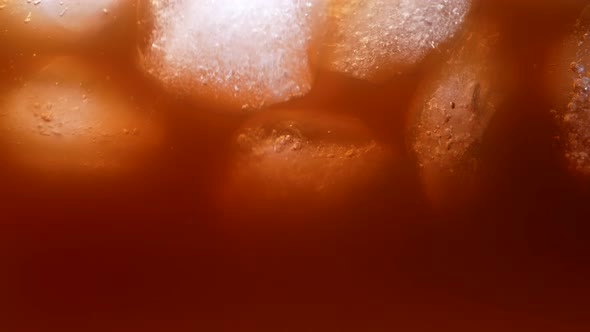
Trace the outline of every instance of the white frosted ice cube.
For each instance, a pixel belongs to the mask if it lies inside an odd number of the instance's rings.
[[[310,90],[313,76],[310,61],[314,38],[325,12],[325,0],[180,0],[168,1],[148,0],[146,4],[150,23],[147,33],[147,42],[141,54],[140,60],[143,68],[170,90],[233,108],[252,109],[288,100],[305,94]]]
[[[330,14],[331,27],[325,45],[325,52],[322,65],[329,70],[344,73],[357,78],[373,81],[385,80],[407,67],[421,61],[431,51],[455,35],[462,26],[466,16],[471,7],[471,0],[332,0]]]

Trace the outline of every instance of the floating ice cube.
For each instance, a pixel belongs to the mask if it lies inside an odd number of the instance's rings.
[[[474,182],[477,178],[477,169],[479,160],[478,147],[484,133],[502,98],[502,94],[495,72],[499,69],[498,57],[493,51],[499,35],[483,24],[478,24],[460,40],[458,46],[441,69],[432,73],[416,96],[410,118],[409,145],[416,157],[419,167],[425,192],[436,205],[469,196],[467,192],[475,187]],[[450,189],[461,187],[466,191]]]
[[[146,0],[143,7],[146,19],[141,20],[148,36],[143,37],[147,42],[143,45],[140,60],[142,67],[165,86],[175,92],[189,95],[197,99],[210,101],[236,109],[255,109],[263,106],[281,102],[306,94],[311,88],[313,76],[310,60],[314,41],[325,13],[325,0],[176,0],[170,1]]]
[[[66,43],[71,43],[84,41],[90,37],[95,36],[106,27],[124,19],[131,19],[133,0],[96,0],[90,1],[68,0],[0,0],[0,42],[4,43],[8,40],[15,43],[23,44],[36,49],[42,48],[43,44],[48,43],[56,45]]]
[[[329,70],[344,73],[357,78],[375,81],[385,80],[408,67],[422,60],[442,43],[453,37],[460,29],[471,6],[471,0],[334,0],[331,2],[330,19],[331,25],[325,45],[325,53],[323,57],[323,66]]]
[[[548,86],[554,101],[554,114],[560,129],[559,140],[571,169],[575,172],[590,177],[590,7],[587,7],[575,26],[572,33],[558,48],[559,50],[556,55],[549,72]]]
[[[228,191],[239,197],[239,202],[247,201],[265,204],[269,202],[310,201],[328,203],[337,202],[351,195],[366,192],[368,188],[384,181],[391,172],[392,155],[389,149],[375,140],[370,130],[358,121],[350,118],[306,111],[281,111],[273,110],[261,113],[241,128],[236,135],[235,150],[229,178]]]
[[[24,78],[21,83],[4,93],[0,103],[0,136],[4,162],[18,165],[20,169],[48,171],[63,174],[95,172],[101,173],[136,170],[148,162],[149,157],[159,148],[162,137],[162,129],[158,123],[157,115],[154,111],[141,107],[142,103],[137,100],[118,78],[116,74],[99,67],[94,67],[72,57],[55,58],[42,69]]]

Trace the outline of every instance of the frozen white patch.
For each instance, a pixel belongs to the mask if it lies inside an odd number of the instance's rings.
[[[171,91],[214,102],[233,108],[254,109],[281,102],[306,94],[311,88],[313,78],[310,58],[314,37],[325,11],[325,0],[180,0],[170,1],[148,0],[148,11],[152,21],[147,44],[142,51],[141,62],[143,68]]]

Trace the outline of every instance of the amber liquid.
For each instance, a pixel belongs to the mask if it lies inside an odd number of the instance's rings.
[[[553,107],[542,86],[549,50],[569,32],[584,4],[571,2],[557,10],[543,9],[543,2],[484,1],[477,13],[497,23],[503,35],[497,51],[516,63],[511,74],[518,82],[498,111],[483,141],[481,195],[468,204],[442,212],[431,209],[421,193],[417,170],[404,144],[405,111],[417,86],[431,68],[427,64],[396,81],[379,86],[321,72],[311,95],[278,107],[319,109],[359,117],[400,156],[395,170],[367,195],[327,207],[306,205],[268,206],[262,211],[236,201],[229,207],[217,200],[229,165],[232,136],[247,116],[218,112],[211,106],[192,104],[165,93],[135,70],[133,42],[75,52],[124,73],[136,92],[164,111],[167,147],[144,168],[126,177],[54,177],[25,170],[0,161],[0,331],[530,331],[587,331],[590,327],[588,222],[590,195],[583,179],[569,174],[554,143],[556,128],[548,111]],[[0,54],[0,94],[40,61],[32,57],[34,45],[1,46]]]

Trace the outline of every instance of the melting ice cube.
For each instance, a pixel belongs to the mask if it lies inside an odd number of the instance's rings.
[[[45,43],[51,43],[55,46],[62,43],[73,43],[83,41],[101,31],[106,27],[122,20],[132,21],[132,12],[133,0],[97,0],[89,1],[67,0],[0,0],[0,43],[4,40],[20,43],[28,43],[31,47],[39,49]]]
[[[169,1],[147,0],[143,11],[147,18],[145,44],[141,53],[140,61],[143,68],[170,90],[235,109],[254,109],[281,102],[306,94],[312,88],[313,72],[310,64],[313,45],[325,13],[325,0],[177,0]]]
[[[467,33],[441,69],[432,73],[416,96],[410,117],[409,134],[409,144],[418,162],[425,192],[436,205],[457,199],[468,197],[471,189],[475,188],[471,180],[477,180],[478,154],[478,145],[492,117],[496,111],[503,94],[494,73],[499,66],[498,56],[492,52],[499,36],[481,22]],[[461,190],[451,190],[457,187],[464,187],[465,191],[463,196]]]
[[[234,193],[240,201],[247,201],[266,204],[270,202],[296,202],[308,201],[328,203],[340,202],[353,194],[366,193],[370,187],[383,182],[391,172],[392,155],[389,149],[375,139],[370,130],[357,120],[346,117],[298,110],[274,110],[260,113],[238,131],[235,142],[235,150],[229,178],[228,191]]]
[[[555,104],[554,114],[560,129],[559,141],[571,169],[575,172],[590,177],[590,7],[587,7],[576,24],[572,32],[560,46],[559,51],[549,73],[548,85]]]
[[[138,99],[130,100],[129,89],[124,89],[123,84],[115,73],[96,68],[73,57],[54,58],[46,67],[24,78],[21,85],[4,94],[0,104],[0,110],[4,111],[0,119],[0,129],[5,162],[17,165],[21,168],[33,171],[41,170],[70,175],[75,172],[101,174],[109,172],[136,170],[144,165],[149,157],[158,150],[163,134],[155,113],[142,107]]]
[[[425,58],[427,54],[452,37],[459,31],[471,6],[471,0],[332,0],[330,14],[331,26],[325,46],[325,53],[323,57],[323,66],[329,70],[345,73],[351,76],[372,81],[387,80],[397,73]]]

